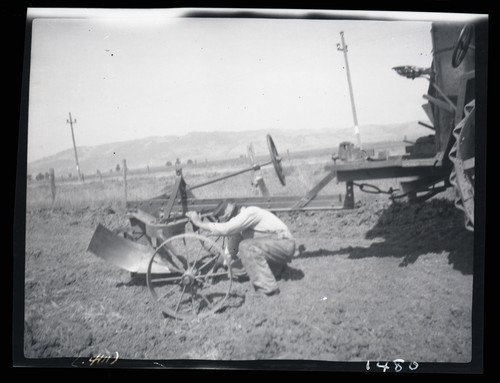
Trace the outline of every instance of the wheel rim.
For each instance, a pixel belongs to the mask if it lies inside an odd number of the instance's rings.
[[[150,261],[147,274],[147,284],[154,300],[165,314],[178,319],[186,319],[205,316],[215,313],[221,309],[229,294],[232,284],[232,274],[230,262],[226,262],[227,266],[217,269],[217,259],[220,255],[224,256],[222,249],[212,240],[202,235],[187,233],[172,237],[163,242],[156,250]],[[173,272],[169,275],[152,273],[153,263],[167,264]]]
[[[284,186],[286,185],[285,177],[283,171],[282,165],[281,164],[281,158],[279,155],[273,140],[271,136],[268,133],[267,138],[268,147],[270,154],[271,158],[275,171],[279,179],[280,183]]]
[[[470,43],[472,39],[473,27],[470,23],[464,26],[454,47],[452,58],[452,64],[453,68],[457,68],[461,64],[467,53]]]

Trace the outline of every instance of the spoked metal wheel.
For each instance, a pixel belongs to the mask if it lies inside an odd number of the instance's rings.
[[[468,24],[463,27],[461,31],[458,39],[454,47],[452,55],[452,64],[453,68],[457,68],[462,62],[466,55],[472,40],[474,29],[473,24]]]
[[[283,170],[283,168],[281,163],[282,159],[279,155],[273,140],[272,138],[268,133],[267,138],[268,148],[270,153],[271,159],[277,175],[281,184],[284,186],[286,185],[285,176]]]
[[[147,284],[154,299],[159,305],[162,311],[169,316],[181,319],[187,319],[195,317],[201,317],[212,314],[221,309],[229,294],[232,284],[232,273],[229,260],[224,267],[219,263],[224,256],[223,249],[212,240],[199,234],[187,233],[172,237],[163,242],[156,250],[150,261],[147,274]],[[172,273],[167,275],[153,273],[153,265],[157,263],[168,265]]]

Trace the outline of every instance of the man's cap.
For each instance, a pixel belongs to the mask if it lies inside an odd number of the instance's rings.
[[[212,215],[214,217],[218,220],[224,222],[232,218],[237,209],[236,208],[237,206],[234,200],[230,200],[224,199],[226,200],[221,201],[216,207],[213,212]],[[233,207],[233,208],[227,215],[226,213],[226,209],[230,203]]]

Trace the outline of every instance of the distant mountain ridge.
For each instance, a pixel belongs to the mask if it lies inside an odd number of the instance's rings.
[[[98,171],[108,172],[126,159],[128,168],[136,168],[162,166],[169,161],[174,163],[178,157],[183,164],[189,161],[207,161],[234,158],[246,155],[248,144],[252,143],[256,155],[268,153],[266,135],[270,133],[280,154],[307,150],[331,148],[334,153],[342,141],[355,142],[353,128],[305,129],[303,130],[267,130],[215,132],[190,132],[183,136],[150,137],[122,142],[109,143],[95,146],[81,146],[77,148],[81,172],[85,174],[94,174]],[[359,127],[362,143],[374,143],[384,141],[402,141],[405,137],[409,140],[432,133],[415,122],[385,125],[367,125]],[[46,173],[52,167],[58,175],[76,174],[74,152],[72,148],[50,156],[28,163],[28,174]]]

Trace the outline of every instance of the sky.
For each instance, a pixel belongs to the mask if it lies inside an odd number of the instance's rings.
[[[426,21],[393,20],[389,21],[365,20],[257,19],[164,17],[153,12],[148,16],[137,17],[133,12],[115,17],[88,15],[82,18],[60,16],[33,18],[29,92],[28,141],[28,163],[73,147],[70,125],[67,121],[70,113],[76,121],[73,126],[77,146],[89,146],[154,136],[183,135],[193,131],[237,131],[269,129],[333,129],[354,126],[344,55],[336,46],[341,42],[340,31],[344,33],[359,127],[369,124],[388,124],[427,119],[421,107],[428,85],[425,79],[410,80],[397,75],[391,68],[400,65],[431,66],[431,23]]]

